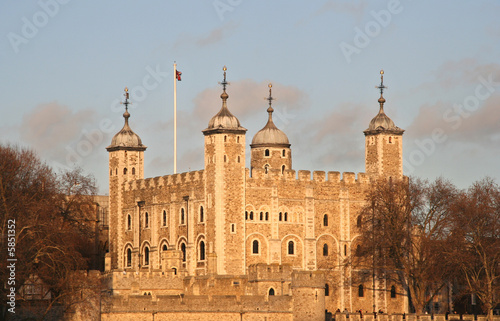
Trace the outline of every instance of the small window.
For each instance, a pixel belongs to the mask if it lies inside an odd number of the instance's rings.
[[[264,166],[265,172],[265,174],[268,174],[268,171],[270,166],[271,165],[267,164]]]
[[[203,206],[200,206],[200,213],[199,220],[202,224],[204,221],[204,211]]]
[[[127,168],[124,168],[123,170],[123,174],[126,175],[127,173]]]
[[[245,211],[245,220],[248,220],[248,211]]]
[[[183,225],[185,224],[185,212],[184,208],[181,208],[181,211],[180,224]]]
[[[355,255],[355,256],[360,257],[362,256],[362,249],[360,245],[358,244],[356,248]]]
[[[266,212],[265,215],[265,220],[268,221],[269,219],[269,212]]]
[[[323,224],[324,226],[328,226],[328,216],[326,213],[323,218]]]
[[[127,267],[131,267],[132,259],[132,252],[130,248],[128,248],[127,251],[126,265]]]
[[[275,290],[272,288],[270,288],[269,291],[269,296],[274,296],[275,294]]]
[[[237,162],[240,163],[240,156],[237,157]]]
[[[249,219],[250,217],[250,220],[254,220],[253,219],[254,214],[252,210],[250,213]]]
[[[392,141],[392,137],[389,137],[389,142],[391,145]]]
[[[252,253],[255,254],[259,254],[259,244],[258,240],[254,240],[252,243]]]
[[[279,212],[279,221],[282,221],[282,212]]]
[[[329,294],[329,285],[327,284],[325,284],[325,296],[329,296],[330,292]]]
[[[200,261],[204,261],[205,259],[205,245],[204,241],[201,241],[199,247],[199,255]]]
[[[290,255],[294,255],[294,243],[293,241],[289,241],[288,244],[288,254]]]
[[[259,217],[261,221],[264,219],[264,213],[262,212],[260,212],[260,216]]]
[[[130,230],[131,230],[131,217],[132,216],[128,215],[127,220],[127,229]]]
[[[265,152],[265,157],[269,157],[270,156],[270,152],[269,149],[266,149]]]
[[[115,169],[115,175],[118,175],[118,169]]]
[[[145,214],[145,228],[149,228],[149,215],[147,211]]]
[[[237,137],[237,143],[241,142],[240,141],[240,137],[238,135]]]
[[[235,223],[232,223],[231,226],[231,233],[235,233],[236,232],[235,229]]]
[[[359,285],[358,290],[358,297],[364,297],[364,287],[363,285]]]
[[[224,155],[224,162],[227,162],[227,157],[228,156]]]
[[[282,157],[285,157],[286,155],[286,151],[284,148],[282,151]]]
[[[286,167],[284,166],[286,165],[282,165],[281,171],[283,175],[284,173],[284,171]]]
[[[112,176],[112,169],[110,169],[110,176]]]
[[[167,214],[165,210],[163,210],[162,225],[165,226],[167,225]]]
[[[328,256],[328,250],[329,252],[328,246],[329,245],[325,243],[323,246],[323,256]]]
[[[362,226],[362,217],[360,214],[357,218],[357,224],[356,224],[358,228],[361,228]]]
[[[167,245],[165,243],[162,248],[163,251],[167,251],[168,249]]]
[[[344,248],[344,256],[347,256],[347,246],[345,243]]]
[[[144,266],[149,266],[149,247],[146,246],[144,250]]]
[[[288,221],[288,214],[286,211],[284,214],[284,221]]]
[[[181,246],[182,257],[182,261],[185,262],[186,260],[186,247],[185,243],[182,243]]]
[[[133,167],[132,170],[132,175],[135,175],[135,167]]]
[[[391,292],[390,290],[391,295],[390,293],[391,298],[396,298],[396,289],[394,285],[392,286],[391,287]]]
[[[224,136],[224,142],[227,142],[227,136]]]

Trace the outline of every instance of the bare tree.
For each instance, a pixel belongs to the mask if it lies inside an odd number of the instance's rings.
[[[57,175],[30,150],[0,145],[0,227],[2,235],[0,256],[1,260],[0,279],[8,280],[6,263],[8,253],[12,253],[17,260],[15,264],[15,287],[17,294],[16,308],[23,306],[22,289],[35,277],[43,283],[48,292],[40,294],[46,304],[45,309],[37,316],[42,321],[56,305],[62,312],[75,303],[75,294],[95,285],[86,278],[75,276],[75,271],[87,270],[91,258],[89,249],[93,248],[96,219],[95,207],[91,201],[96,190],[93,177],[82,174],[81,169],[76,169]],[[2,285],[0,292],[5,298],[10,288]],[[15,243],[9,238],[9,231],[15,230]],[[14,250],[8,251],[9,242],[13,246]],[[4,309],[2,313],[5,320],[7,315]]]
[[[452,219],[453,231],[450,241],[454,246],[450,247],[449,259],[461,271],[462,279],[469,294],[475,294],[481,300],[488,319],[492,320],[494,307],[500,303],[500,187],[489,177],[473,184],[468,190],[459,194],[452,207],[453,211]]]
[[[449,215],[449,205],[456,194],[456,189],[452,184],[440,178],[432,183],[418,179],[396,181],[381,179],[374,184],[367,197],[367,205],[363,211],[362,237],[364,245],[355,262],[367,268],[371,268],[390,277],[394,277],[394,281],[400,283],[410,297],[416,313],[419,315],[446,283],[446,275],[452,272],[443,261],[443,244],[450,230]]]

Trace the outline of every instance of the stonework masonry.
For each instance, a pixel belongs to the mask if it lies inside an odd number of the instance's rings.
[[[272,123],[271,90],[270,94],[267,125],[255,136],[251,145],[251,169],[245,168],[246,131],[227,107],[226,81],[224,77],[221,109],[210,121],[204,131],[204,170],[144,179],[144,152],[146,148],[128,125],[129,111],[124,114],[125,126],[114,138],[109,148],[109,217],[110,251],[106,259],[106,272],[110,280],[111,299],[102,309],[102,320],[205,320],[209,318],[226,320],[325,320],[325,311],[371,309],[400,313],[406,312],[407,300],[401,289],[395,299],[383,294],[394,285],[379,275],[374,290],[371,281],[357,281],[356,275],[367,272],[355,270],[346,264],[355,253],[359,243],[361,210],[365,205],[365,195],[374,179],[381,177],[402,178],[402,132],[385,114],[382,107],[366,131],[366,173],[309,171],[292,169],[292,151],[287,136]]]

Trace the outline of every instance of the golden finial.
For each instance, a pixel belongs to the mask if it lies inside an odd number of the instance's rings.
[[[268,112],[270,112],[270,114],[273,110],[272,105],[272,101],[275,100],[272,96],[272,83],[270,83],[268,84],[269,90],[269,96],[270,97],[266,98],[269,102],[269,105]]]
[[[124,104],[126,109],[126,113],[128,113],[128,105],[131,104],[128,100],[129,100],[129,96],[128,87],[125,87],[124,91],[126,92],[124,94],[125,98],[125,102],[121,102],[121,104]]]

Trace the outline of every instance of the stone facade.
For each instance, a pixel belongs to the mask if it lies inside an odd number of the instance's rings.
[[[357,283],[355,275],[367,271],[357,271],[345,264],[355,253],[359,240],[360,213],[365,204],[365,196],[372,179],[381,176],[402,179],[402,130],[396,127],[384,128],[387,120],[382,107],[366,131],[366,174],[313,171],[292,170],[292,150],[285,134],[272,123],[271,85],[267,125],[255,136],[251,145],[251,169],[245,169],[246,130],[227,108],[226,80],[224,75],[221,110],[210,120],[208,128],[203,129],[205,157],[204,170],[144,179],[143,172],[145,147],[128,126],[128,111],[124,115],[126,124],[109,145],[110,201],[109,219],[110,252],[106,260],[106,267],[111,278],[112,302],[103,315],[103,320],[117,320],[150,318],[152,310],[157,312],[155,320],[198,320],[215,317],[221,320],[239,320],[243,312],[246,320],[325,320],[325,310],[381,310],[397,313],[406,312],[407,299],[398,293],[394,299],[390,296],[391,283],[380,275],[374,280],[376,295],[372,291],[372,282]],[[188,317],[185,312],[196,314]]]

